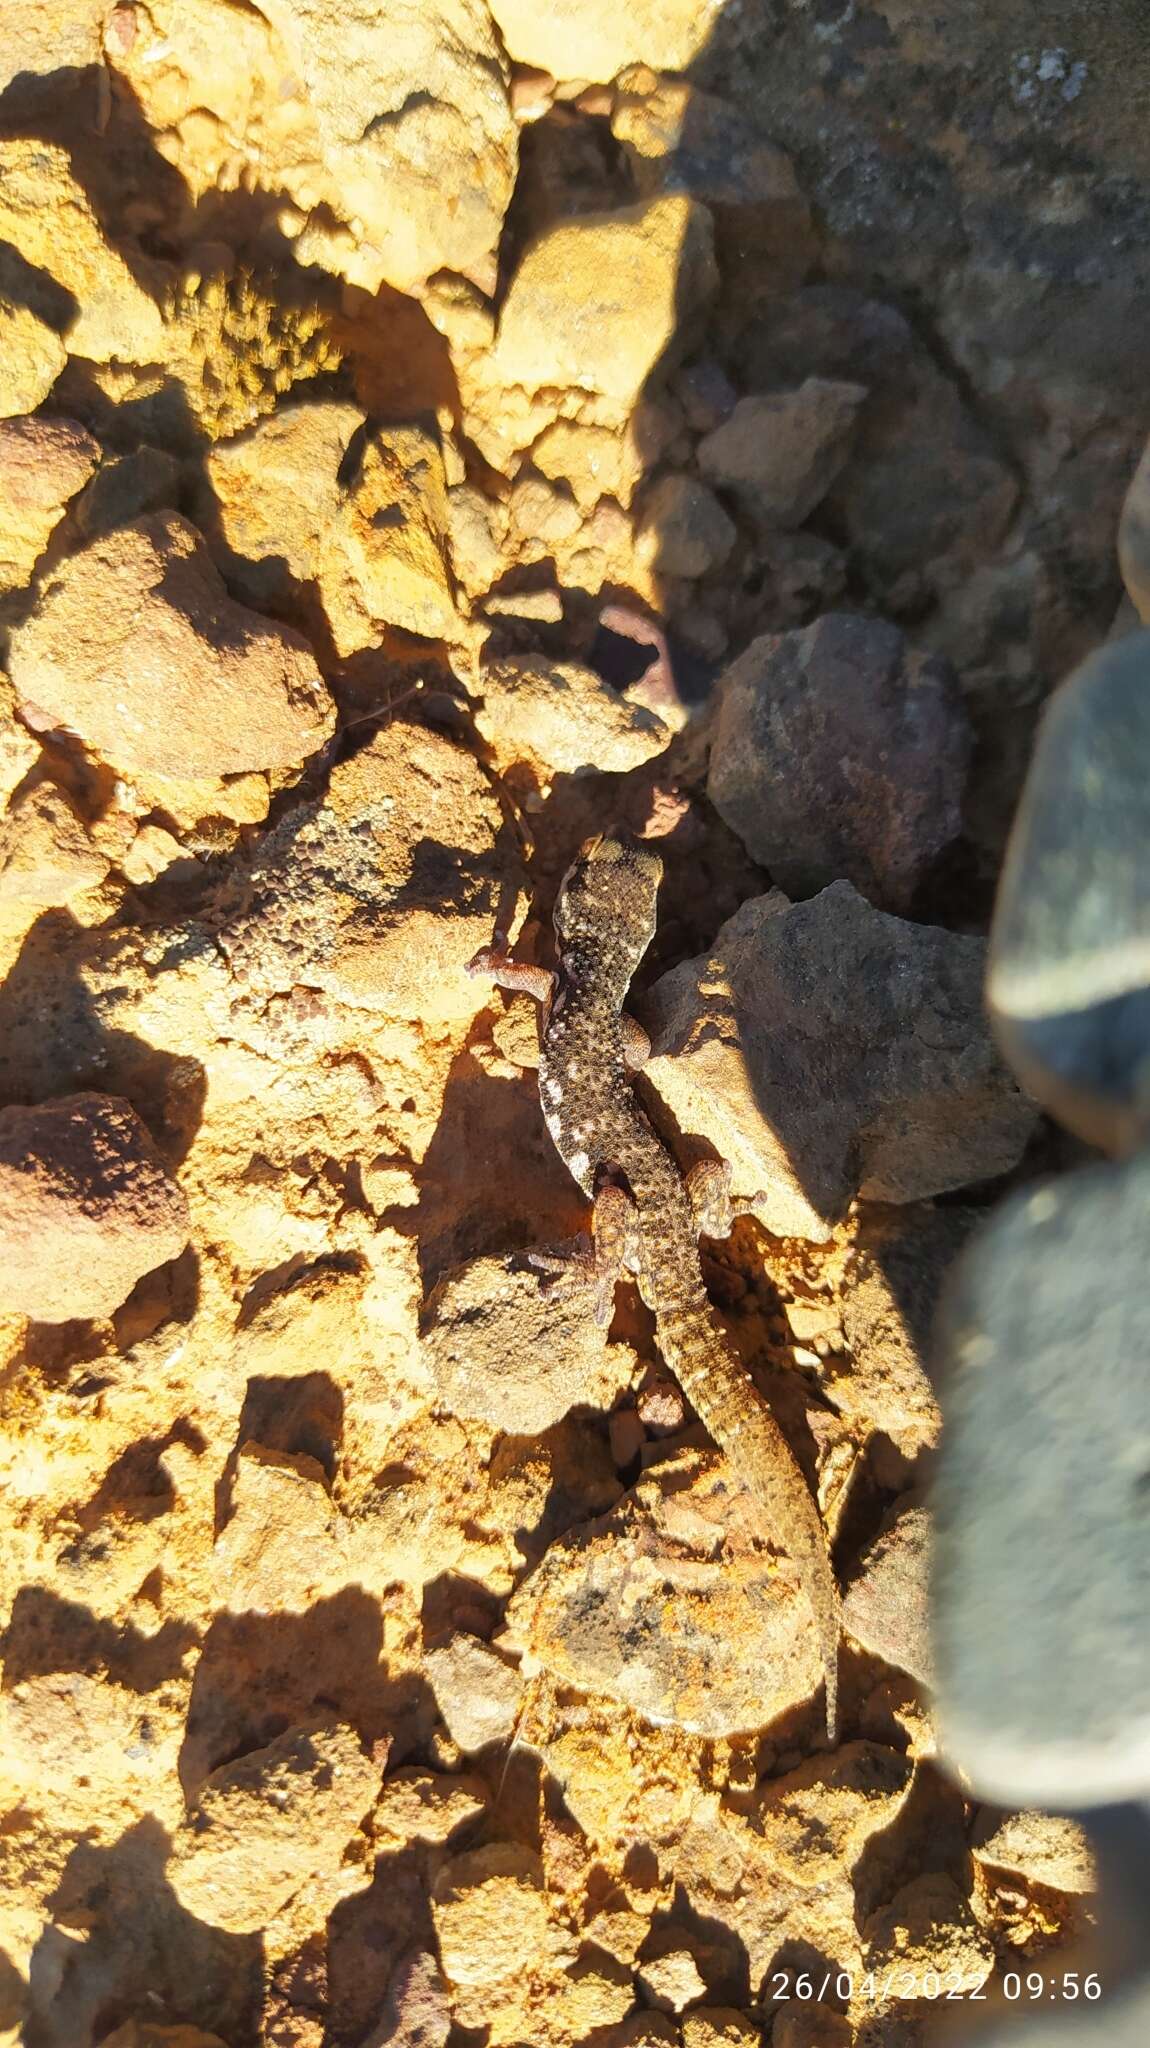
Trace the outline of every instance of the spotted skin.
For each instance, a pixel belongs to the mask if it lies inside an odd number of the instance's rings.
[[[593,1202],[598,1315],[609,1321],[615,1282],[623,1271],[631,1271],[654,1317],[660,1351],[704,1424],[762,1510],[766,1532],[795,1558],[815,1618],[824,1669],[828,1736],[836,1741],[840,1602],[817,1504],[772,1413],[730,1345],[705,1290],[690,1193],[637,1099],[628,1076],[636,1061],[634,1040],[622,1010],[630,981],[653,936],[662,863],[650,845],[612,835],[587,842],[563,879],[555,911],[559,963],[545,1005],[539,1075],[541,1105],[550,1135],[574,1178]],[[491,951],[477,957],[472,967],[507,985],[546,994],[539,968],[520,975],[504,955]]]

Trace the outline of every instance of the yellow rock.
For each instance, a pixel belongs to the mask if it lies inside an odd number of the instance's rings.
[[[304,85],[318,125],[333,211],[357,229],[358,250],[352,249],[354,281],[372,290],[385,280],[404,291],[419,287],[440,269],[458,272],[490,290],[495,282],[495,252],[515,176],[517,133],[509,106],[507,61],[481,0],[425,0],[422,5],[380,9],[375,0],[266,0],[263,11],[279,33]]]
[[[77,311],[65,334],[69,352],[103,363],[116,359],[139,363],[155,361],[162,353],[162,320],[159,305],[136,280],[124,259],[105,237],[83,188],[72,173],[67,152],[57,145],[29,138],[9,136],[0,140],[0,241],[10,241],[29,264],[42,270],[75,298]]]
[[[480,1996],[494,2010],[510,1996],[526,1971],[546,1960],[549,1944],[548,1912],[540,1857],[520,1844],[501,1842],[454,1857],[440,1870],[431,1899],[443,1970],[468,2009],[477,2010]]]
[[[262,1749],[252,1751],[211,1774],[186,1829],[177,1840],[167,1874],[182,1905],[202,1920],[237,1933],[255,1932],[267,1923],[305,1883],[337,1875],[378,1793],[383,1764],[370,1761],[350,1726],[318,1719],[293,1727]]]
[[[584,771],[625,772],[661,753],[670,742],[671,732],[654,712],[621,698],[595,672],[581,663],[550,661],[539,655],[525,654],[493,661],[484,668],[480,682],[484,703],[476,710],[476,724],[503,769],[523,760],[536,765],[546,774]]]
[[[628,409],[638,398],[646,378],[673,338],[680,338],[685,319],[707,303],[717,283],[709,215],[703,206],[674,194],[609,214],[594,214],[559,222],[528,249],[513,279],[504,306],[494,354],[494,371],[503,382],[533,391],[543,387],[572,387],[602,394]]]
[[[233,1513],[218,1539],[213,1558],[213,1583],[218,1604],[234,1611],[252,1610],[302,1613],[347,1580],[348,1575],[341,1521],[325,1489],[323,1470],[314,1458],[273,1451],[251,1441],[241,1448],[233,1489]]]
[[[357,407],[333,402],[285,408],[241,437],[216,447],[208,458],[209,477],[220,505],[223,534],[234,554],[262,566],[256,576],[243,576],[252,599],[282,601],[290,595],[291,583],[315,585],[338,653],[344,657],[377,643],[384,625],[396,625],[433,639],[449,634],[457,623],[448,560],[448,509],[443,461],[436,435],[417,425],[386,428],[367,441],[349,479],[340,477],[349,446],[365,424]]]
[[[232,602],[197,530],[176,513],[157,513],[105,535],[61,564],[42,589],[36,608],[13,636],[9,666],[22,708],[35,707],[44,726],[63,726],[79,735],[92,752],[124,773],[195,779],[296,765],[317,749],[334,726],[334,711],[311,653],[300,635]]]
[[[889,1826],[907,1801],[915,1773],[904,1755],[875,1743],[860,1741],[844,1745],[830,1757],[815,1756],[782,1778],[767,1782],[762,1788],[750,1820],[779,1870],[804,1888],[830,1881],[842,1867],[851,1867],[871,1837]]]
[[[67,360],[67,354],[60,336],[28,306],[8,302],[0,285],[0,419],[33,412],[47,395]]]
[[[724,0],[635,0],[623,7],[615,0],[567,0],[565,5],[540,5],[538,0],[493,0],[492,11],[510,55],[517,63],[536,67],[561,80],[580,79],[598,83],[612,81],[625,66],[642,61],[656,70],[683,71],[703,49],[723,9]]]
[[[193,198],[208,190],[235,190],[244,165],[258,162],[265,189],[281,183],[289,166],[299,175],[308,165],[307,111],[295,94],[281,90],[288,68],[285,51],[257,9],[234,6],[230,0],[150,0],[147,8],[119,9],[106,37],[108,61],[129,86],[162,155],[180,171]],[[311,137],[313,176],[319,169],[318,132]]]
[[[37,0],[37,5],[5,7],[0,22],[0,90],[22,74],[50,75],[66,68],[78,70],[95,64],[99,60],[101,30],[108,11],[106,0]]]
[[[16,716],[16,697],[5,671],[0,670],[0,802],[5,802],[40,758],[41,747]]]
[[[0,819],[0,908],[19,907],[31,916],[43,909],[65,903],[83,891],[98,887],[107,873],[108,863],[92,844],[85,827],[62,792],[51,783],[43,783],[23,795]]]
[[[456,622],[447,557],[448,512],[443,458],[437,438],[420,427],[409,425],[384,429],[368,443],[349,507],[344,547],[353,578],[364,596],[365,625],[386,622],[430,638],[448,635]]]

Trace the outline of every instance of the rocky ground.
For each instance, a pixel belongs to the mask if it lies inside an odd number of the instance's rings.
[[[1115,624],[1118,512],[1145,433],[1146,126],[1127,80],[1139,9],[1065,9],[1038,36],[1031,8],[717,0],[442,0],[398,10],[343,0],[51,0],[0,25],[0,1471],[4,1481],[0,2039],[42,2048],[916,2048],[1076,1957],[1092,1922],[1090,1854],[1072,1822],[974,1804],[937,1758],[926,1593],[938,1401],[927,1334],[945,1271],[989,1203],[1070,1153],[1003,1068],[982,1013],[986,917],[1039,706],[1059,675]],[[818,1492],[845,1594],[844,1741],[826,1749],[813,1630],[791,1561],[755,1541],[735,1483],[660,1364],[648,1315],[624,1289],[608,1333],[578,1295],[544,1295],[521,1255],[587,1223],[538,1111],[534,1016],[464,972],[497,927],[543,961],[556,882],[581,839],[616,820],[662,835],[661,925],[635,994],[654,1045],[644,1095],[665,1130],[721,1152],[749,1213],[704,1258],[713,1297]],[[1126,582],[1145,597],[1129,522]]]

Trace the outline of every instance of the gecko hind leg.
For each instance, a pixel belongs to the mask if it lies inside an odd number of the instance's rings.
[[[565,1278],[594,1291],[594,1319],[600,1327],[608,1327],[613,1316],[615,1286],[627,1271],[633,1270],[637,1262],[636,1209],[629,1191],[608,1179],[595,1193],[591,1236],[575,1240],[550,1252],[538,1251],[527,1254],[529,1263],[544,1276],[548,1290],[560,1286]]]

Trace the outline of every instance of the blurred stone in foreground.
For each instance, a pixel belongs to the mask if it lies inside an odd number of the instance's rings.
[[[1029,1092],[1081,1138],[1106,1150],[1122,1151],[1139,1136],[1145,1113],[1138,1108],[1150,1077],[1150,892],[1146,885],[1146,849],[1150,841],[1150,630],[1139,630],[1102,647],[1061,686],[1047,708],[1009,845],[992,932],[987,988],[991,1018],[1002,1049]]]
[[[935,1494],[935,1626],[941,1727],[951,1757],[985,1797],[1072,1809],[1146,1795],[1150,1788],[1150,1637],[1146,1625],[1150,1561],[1150,1429],[1144,1397],[1150,1308],[1145,1282],[1150,1225],[1150,1158],[1106,1164],[1030,1191],[1006,1205],[960,1260],[944,1307],[938,1336],[952,1375],[943,1388],[944,1448]]]

